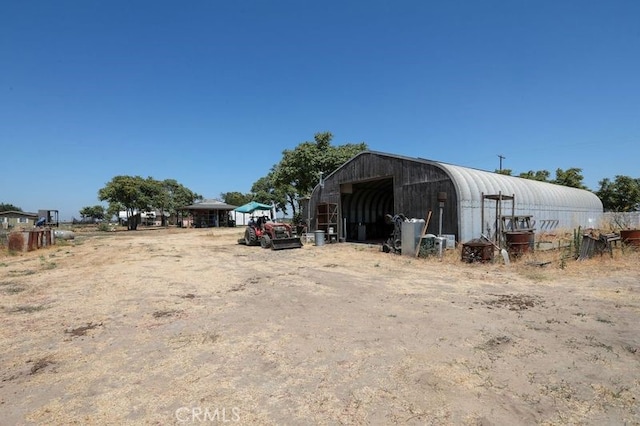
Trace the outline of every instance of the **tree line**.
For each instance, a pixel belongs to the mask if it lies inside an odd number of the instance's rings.
[[[623,175],[616,175],[613,180],[608,178],[604,178],[598,182],[599,189],[593,192],[602,200],[604,211],[621,212],[626,212],[635,211],[640,209],[640,178],[634,178]],[[520,173],[517,177],[545,182],[582,189],[589,190],[583,183],[582,169],[573,167],[566,170],[556,169],[555,175],[555,179],[550,179],[550,172],[546,170],[530,171]],[[513,172],[510,168],[509,169],[496,170],[496,173],[513,176]]]
[[[202,200],[202,196],[192,191],[174,179],[157,180],[151,177],[143,178],[139,176],[131,176],[121,175],[115,177],[98,191],[98,199],[109,203],[106,213],[108,217],[117,216],[121,210],[126,212],[128,230],[135,230],[137,226],[137,220],[129,220],[138,213],[159,210],[161,214],[162,226],[166,224],[165,214],[177,214],[180,208],[191,204],[198,200]],[[84,207],[81,213],[96,218],[91,214],[101,213],[100,206]]]
[[[240,206],[251,201],[275,205],[278,211],[289,211],[295,220],[300,218],[298,199],[308,197],[319,182],[357,154],[369,148],[365,142],[332,145],[333,136],[331,132],[320,132],[315,134],[313,140],[302,142],[292,149],[284,150],[280,161],[272,166],[266,175],[254,182],[249,193],[234,191],[220,194],[221,199],[228,204]],[[102,219],[117,216],[120,211],[126,211],[128,219],[137,212],[161,210],[163,222],[166,214],[176,214],[181,208],[204,198],[173,179],[157,180],[151,177],[143,178],[139,176],[116,176],[98,191],[98,200],[108,202],[107,209],[101,205],[83,207],[80,212],[83,219]],[[640,210],[640,179],[617,174],[613,179],[605,178],[599,181],[599,189],[593,192],[602,200],[604,211],[626,212]],[[587,189],[583,182],[582,168],[573,167],[565,170],[557,168],[553,180],[548,170],[531,170],[515,175],[511,169],[495,170],[496,173],[583,189]],[[19,207],[10,204],[0,203],[0,211],[22,211]],[[129,229],[135,229],[137,222],[128,220]]]
[[[221,198],[225,203],[238,206],[253,201],[275,205],[278,211],[290,210],[295,217],[299,217],[298,198],[309,194],[322,176],[326,176],[335,170],[342,164],[358,153],[369,149],[365,143],[354,144],[350,143],[338,146],[331,146],[333,136],[329,131],[315,134],[313,141],[303,142],[291,150],[284,150],[282,160],[271,167],[267,175],[258,179],[253,185],[250,193],[232,192],[222,193]],[[98,191],[98,199],[110,203],[107,209],[100,205],[82,207],[80,213],[83,219],[98,220],[116,215],[121,211],[126,211],[128,220],[137,212],[159,210],[163,213],[176,214],[181,208],[204,198],[173,179],[159,181],[151,177],[145,178],[138,176],[116,176]],[[137,221],[127,220],[129,229],[136,229]]]

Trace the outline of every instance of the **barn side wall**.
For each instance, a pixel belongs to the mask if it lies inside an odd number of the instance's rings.
[[[313,192],[310,203],[311,229],[316,229],[315,213],[319,203],[334,203],[340,206],[339,215],[340,219],[339,230],[342,236],[343,218],[347,218],[347,237],[353,239],[353,224],[364,222],[370,229],[377,228],[381,213],[393,215],[401,213],[410,218],[426,219],[429,210],[433,211],[427,232],[438,233],[439,217],[438,192],[444,192],[447,196],[447,201],[443,210],[443,233],[458,235],[458,206],[456,190],[449,176],[438,165],[420,162],[409,162],[400,158],[370,153],[365,153],[357,156],[328,177],[324,182],[324,187],[317,186]],[[361,209],[351,207],[350,211],[343,211],[343,198],[346,192],[368,182],[390,178],[393,182],[391,187],[393,202],[391,209],[383,198],[375,194],[375,189],[370,190],[371,195],[361,194],[358,205],[368,206],[369,212],[363,214]],[[376,205],[376,197],[381,200]],[[381,208],[379,203],[385,203]]]

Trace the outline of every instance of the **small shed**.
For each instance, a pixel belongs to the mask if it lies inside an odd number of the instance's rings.
[[[438,235],[441,222],[442,234],[455,236],[456,241],[467,241],[485,234],[495,233],[502,218],[495,217],[500,214],[532,217],[532,227],[539,231],[551,230],[560,228],[571,229],[578,226],[596,227],[604,211],[600,199],[590,191],[562,186],[419,158],[414,158],[366,150],[349,160],[315,187],[309,201],[309,211],[302,214],[312,218],[311,229],[324,229],[335,226],[341,238],[349,240],[385,240],[393,229],[386,220],[386,216],[401,213],[410,218],[426,218],[428,211],[433,211],[427,232]],[[513,197],[513,206],[501,213],[486,200],[486,195],[500,196]],[[440,206],[443,198],[442,217],[440,221]]]
[[[34,227],[38,219],[38,214],[34,213],[19,211],[4,211],[0,213],[0,229],[18,229],[22,227]]]
[[[40,209],[38,212],[39,223],[40,221],[44,226],[59,227],[59,210],[54,210]]]
[[[188,211],[189,217],[182,220],[182,226],[187,227],[191,226],[199,228],[214,227],[220,227],[235,226],[235,222],[230,216],[230,212],[234,210],[237,206],[227,204],[217,199],[207,199],[200,202],[187,206],[181,207],[179,210]]]

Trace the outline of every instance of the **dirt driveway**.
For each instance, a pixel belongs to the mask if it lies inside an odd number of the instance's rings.
[[[241,229],[189,230],[174,229],[80,235],[73,242],[21,255],[0,254],[0,408],[2,424],[186,424],[197,423],[280,424],[640,424],[640,254],[616,252],[613,260],[606,257],[579,263],[571,261],[561,270],[557,261],[545,267],[462,264],[452,251],[443,261],[416,259],[379,252],[379,247],[346,243],[279,251],[236,245]]]

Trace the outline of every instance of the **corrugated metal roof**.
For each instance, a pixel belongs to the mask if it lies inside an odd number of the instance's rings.
[[[436,165],[443,169],[449,174],[457,188],[459,200],[463,203],[481,203],[482,194],[497,194],[501,192],[505,195],[517,194],[516,205],[531,206],[537,205],[570,207],[576,210],[590,211],[594,210],[603,211],[603,207],[599,198],[590,191],[517,177],[461,166],[421,158],[409,157],[375,151],[365,151],[356,155],[345,164],[349,163],[359,156],[372,154],[404,160]]]
[[[484,203],[485,223],[481,223],[482,195],[495,195],[500,193],[509,196],[514,195],[514,215],[532,215],[534,219],[533,223],[537,231],[550,231],[557,228],[571,229],[579,226],[588,227],[597,227],[602,217],[603,207],[599,198],[590,191],[480,170],[436,162],[438,166],[445,170],[452,177],[459,199],[459,228],[461,241],[466,241],[477,237],[484,232],[490,233],[495,232],[495,213],[491,210],[495,203],[490,200]],[[507,215],[511,214],[511,202],[505,201],[502,206],[502,214]]]
[[[26,212],[20,211],[2,211],[4,212],[0,212],[0,216],[5,216],[10,217],[8,216],[16,217],[20,216],[25,217],[33,217],[37,218],[38,217],[37,213]]]
[[[446,171],[452,178],[457,188],[458,195],[461,203],[481,203],[482,194],[496,194],[500,192],[504,195],[518,194],[515,200],[517,206],[562,206],[571,210],[582,211],[602,210],[602,204],[599,198],[590,191],[522,178],[504,175],[496,173],[438,162],[434,162]]]
[[[227,204],[219,200],[215,199],[207,199],[200,202],[187,206],[180,208],[186,210],[234,210],[237,206]]]

